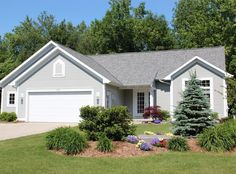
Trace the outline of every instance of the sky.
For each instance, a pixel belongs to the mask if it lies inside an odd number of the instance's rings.
[[[27,15],[35,20],[41,12],[45,11],[55,16],[57,21],[59,22],[64,19],[67,21],[71,21],[74,25],[80,24],[79,23],[84,20],[88,24],[95,19],[101,19],[105,14],[105,13],[109,7],[109,0],[0,0],[0,36],[3,36],[5,33],[10,32],[24,20]],[[173,14],[173,9],[177,0],[132,0],[132,6],[137,7],[139,3],[144,2],[146,3],[146,8],[156,14],[165,16],[170,26]]]

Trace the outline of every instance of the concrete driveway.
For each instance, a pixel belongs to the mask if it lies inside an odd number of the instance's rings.
[[[36,134],[43,133],[49,131],[58,127],[65,126],[75,126],[79,124],[77,123],[0,123],[0,140],[4,140],[9,139],[26,136]]]

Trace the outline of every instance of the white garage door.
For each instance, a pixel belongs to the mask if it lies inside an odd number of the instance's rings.
[[[28,120],[32,122],[77,122],[82,119],[79,117],[80,113],[80,109],[82,106],[91,105],[93,104],[93,99],[91,91],[81,91],[79,92],[35,92],[29,93],[28,104]]]

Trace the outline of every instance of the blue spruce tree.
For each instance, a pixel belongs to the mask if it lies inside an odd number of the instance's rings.
[[[189,75],[191,77],[186,86],[186,88],[182,95],[182,101],[180,101],[175,111],[175,119],[176,119],[174,123],[174,134],[178,135],[187,136],[194,136],[202,132],[205,128],[209,128],[213,126],[214,125],[214,121],[211,117],[212,112],[210,109],[209,102],[203,91],[200,86],[200,82],[197,78],[196,72]]]

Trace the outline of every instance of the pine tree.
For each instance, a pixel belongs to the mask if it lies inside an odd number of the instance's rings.
[[[186,84],[186,88],[182,95],[182,101],[180,101],[175,111],[175,119],[176,119],[174,123],[174,134],[178,135],[187,136],[194,136],[200,133],[206,128],[212,127],[214,125],[214,121],[211,117],[211,113],[212,113],[210,109],[209,102],[200,86],[200,80],[197,79],[196,71],[195,73],[190,74],[190,81]]]

